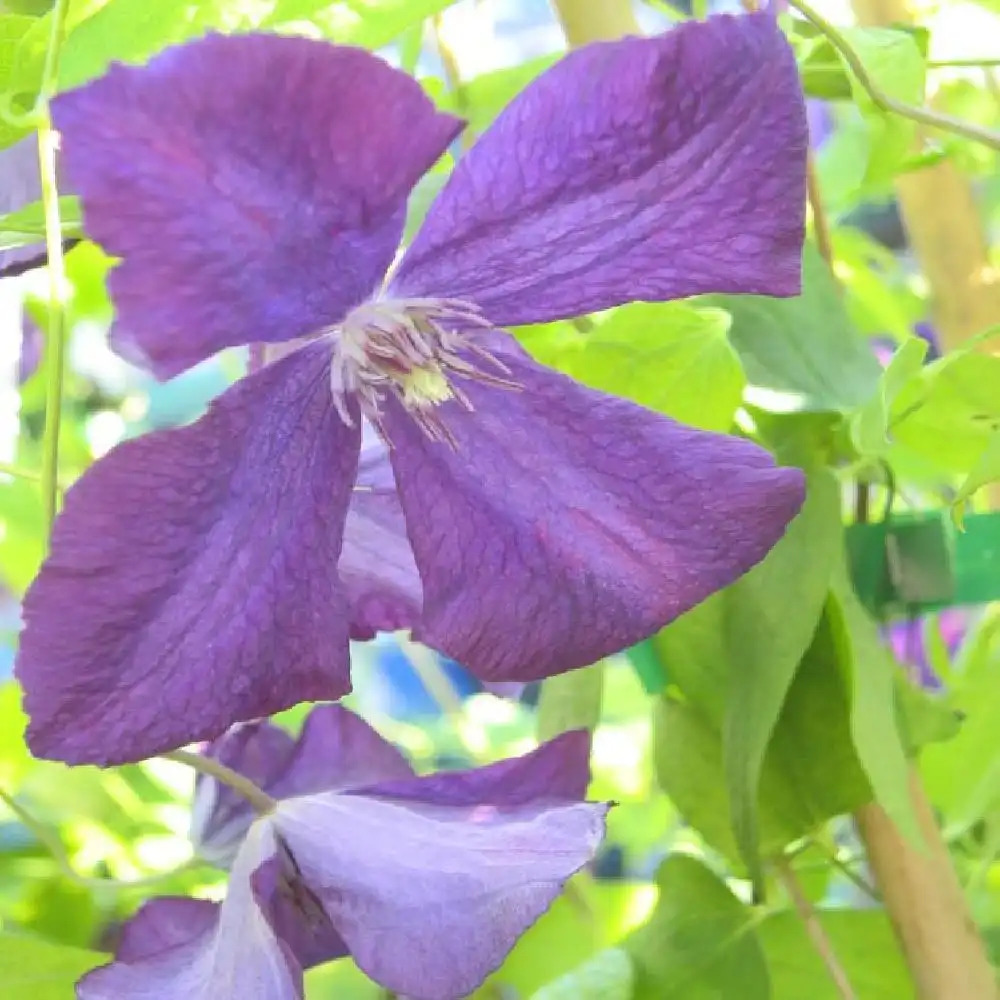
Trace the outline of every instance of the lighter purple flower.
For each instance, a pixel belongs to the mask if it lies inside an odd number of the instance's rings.
[[[69,179],[81,196],[88,232],[122,263],[111,273],[115,348],[166,378],[232,344],[304,341],[304,345],[231,387],[196,424],[123,443],[84,475],[68,494],[48,558],[27,597],[19,664],[35,753],[68,761],[110,763],[148,756],[305,700],[335,699],[350,690],[347,637],[403,627],[487,681],[537,679],[584,665],[639,641],[747,571],[775,544],[802,502],[804,480],[749,441],[689,429],[634,404],[595,392],[534,363],[500,327],[553,320],[640,299],[658,301],[709,291],[791,294],[798,292],[804,205],[805,118],[794,58],[772,17],[764,13],[681,26],[661,37],[592,45],[568,56],[524,90],[462,159],[391,276],[410,189],[456,137],[461,122],[435,110],[416,82],[364,51],[289,37],[211,37],[167,51],[142,68],[123,67],[53,102]],[[375,426],[386,448],[359,459],[363,421]]]
[[[588,780],[589,739],[585,731],[565,734],[526,756],[473,770],[415,778],[402,757],[359,718],[335,705],[313,710],[298,742],[266,723],[247,725],[224,738],[209,751],[262,785],[279,801],[273,814],[259,818],[211,779],[198,781],[195,814],[196,842],[201,852],[218,860],[221,844],[231,873],[227,897],[221,905],[189,899],[159,899],[147,904],[127,926],[115,962],[87,975],[78,987],[79,1000],[290,1000],[302,997],[302,970],[348,953],[374,981],[415,1000],[454,1000],[473,991],[500,963],[521,934],[550,906],[567,879],[592,859],[603,835],[607,805],[582,802]]]

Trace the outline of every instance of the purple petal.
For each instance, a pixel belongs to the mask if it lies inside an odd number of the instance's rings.
[[[207,900],[178,897],[163,897],[146,902],[135,916],[125,924],[116,953],[117,960],[132,963],[149,958],[169,949],[186,944],[214,929],[218,916],[219,904]]]
[[[357,482],[348,511],[339,566],[339,573],[351,604],[351,636],[356,639],[370,639],[379,631],[391,631],[411,627],[419,616],[422,597],[420,579],[406,533],[405,521],[396,491],[394,478],[387,450],[380,441],[362,449]]]
[[[317,706],[310,712],[296,741],[283,730],[269,722],[257,722],[234,728],[209,747],[207,754],[247,777],[276,799],[413,777],[412,768],[400,752],[383,738],[360,717],[338,705]],[[211,778],[200,774],[196,783],[192,823],[192,840],[203,858],[226,867],[230,864],[256,814],[244,797]]]
[[[37,139],[33,134],[28,137],[0,151],[0,215],[14,212],[41,198],[41,190]],[[44,238],[40,236],[36,244],[7,250],[0,250],[0,269],[22,261],[29,260],[44,251]]]
[[[73,762],[114,763],[147,757],[189,742],[216,737],[232,723],[273,713],[300,701],[338,698],[349,690],[346,600],[336,574],[343,522],[356,471],[360,432],[346,427],[334,411],[328,383],[328,347],[320,342],[290,355],[228,389],[195,424],[125,442],[92,467],[69,492],[53,536],[52,551],[24,600],[25,624],[17,666],[31,723],[27,734],[34,754]]]
[[[665,300],[711,291],[794,295],[800,289],[800,254],[804,230],[807,123],[794,55],[770,13],[736,17],[726,15],[680,26],[659,37],[593,44],[569,55],[522,92],[456,167],[391,283],[393,297],[444,296],[478,303],[497,326],[535,323],[603,309],[633,300]]]
[[[303,882],[283,846],[279,846],[278,855],[264,862],[250,877],[255,896],[276,936],[285,944],[304,970],[347,955],[348,949],[319,902]]]
[[[88,973],[76,988],[79,1000],[232,1000],[256,998],[271,1000],[302,1000],[302,970],[291,951],[276,935],[261,909],[250,879],[253,872],[276,850],[270,828],[262,823],[255,827],[237,858],[225,901],[216,910],[214,919],[206,919],[207,911],[200,907],[192,922],[191,935],[185,935],[178,919],[183,915],[173,899],[168,914],[157,900],[146,908],[158,907],[155,921],[141,912],[139,932],[125,932],[133,943],[124,945],[114,962]]]
[[[480,805],[504,809],[536,803],[563,801],[582,801],[590,780],[589,754],[591,738],[586,730],[565,732],[526,755],[474,769],[445,772],[394,782],[382,782],[372,787],[360,790],[358,794],[453,807]]]
[[[288,800],[280,804],[275,821],[304,882],[322,905],[359,966],[381,985],[416,1000],[453,1000],[474,990],[500,963],[521,934],[547,909],[569,878],[593,857],[602,837],[607,806],[587,803],[463,807],[352,795],[327,794]],[[456,797],[465,800],[464,788]]]
[[[243,795],[200,772],[195,783],[190,836],[197,853],[206,860],[221,867],[230,866],[256,814]],[[268,791],[288,768],[295,751],[295,744],[291,736],[281,728],[264,720],[234,727],[208,747],[206,754],[248,778],[261,789]]]
[[[338,705],[324,705],[313,708],[306,720],[287,768],[269,790],[277,799],[320,792],[348,789],[379,782],[413,777],[413,770],[399,750],[387,741],[359,716]]]
[[[402,230],[407,194],[461,128],[457,118],[437,113],[416,82],[363,50],[273,35],[211,36],[163,52],[143,67],[114,66],[104,77],[55,99],[53,117],[62,135],[67,176],[82,198],[87,231],[111,254],[125,259],[109,280],[117,311],[112,343],[126,357],[146,363],[159,377],[171,377],[226,346],[256,342],[278,342],[320,331],[374,291],[395,253]]]
[[[430,441],[394,399],[386,407],[384,424],[393,447],[392,459],[409,533],[424,586],[424,612],[415,637],[450,656],[484,679],[531,680],[579,667],[638,642],[752,568],[780,538],[804,499],[804,479],[798,470],[775,468],[771,455],[748,441],[689,428],[631,403],[587,388],[510,350],[502,358],[521,389],[512,391],[464,380],[461,387],[474,409],[470,413],[452,399],[438,409],[457,447]]]

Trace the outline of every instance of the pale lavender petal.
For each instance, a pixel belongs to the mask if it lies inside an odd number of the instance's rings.
[[[346,599],[336,574],[344,518],[356,471],[360,432],[345,425],[333,409],[328,382],[328,350],[321,343],[292,354],[230,388],[192,425],[127,441],[93,466],[69,492],[54,532],[51,553],[24,600],[25,623],[17,665],[30,721],[27,738],[35,754],[76,763],[113,763],[144,758],[192,741],[214,738],[234,722],[267,715],[304,700],[334,699],[349,691]]]
[[[409,534],[424,585],[424,611],[413,636],[452,657],[482,679],[531,680],[579,667],[636,643],[745,573],[776,544],[804,499],[804,478],[799,470],[776,468],[769,453],[749,441],[689,428],[629,402],[593,391],[510,350],[501,358],[522,388],[510,391],[467,380],[460,383],[473,411],[451,399],[437,410],[457,446],[430,441],[395,400],[387,404],[384,421]]]
[[[299,38],[266,35],[210,36],[162,52],[141,68],[116,65],[102,78],[58,97],[52,104],[68,178],[82,198],[87,232],[123,262],[111,275],[110,287],[117,311],[111,341],[124,356],[148,364],[159,377],[170,377],[227,346],[255,342],[278,342],[314,333],[338,321],[377,287],[398,246],[409,190],[445,149],[461,126],[456,118],[438,113],[414,80],[363,50]]]
[[[454,806],[394,798],[328,794],[286,800],[280,804],[274,821],[304,882],[322,906],[359,966],[380,984],[414,1000],[454,1000],[471,992],[498,966],[520,935],[544,912],[560,892],[566,880],[592,859],[603,835],[606,805],[544,801],[507,808],[490,804],[490,790],[483,804]],[[464,787],[455,798],[471,798]]]
[[[419,616],[422,595],[420,579],[409,542],[387,449],[377,440],[362,450],[356,486],[348,511],[340,560],[338,570],[351,604],[351,634],[354,639],[370,639],[379,631],[390,631],[411,627]]]
[[[126,945],[113,962],[85,975],[76,989],[79,1000],[265,1000],[302,1000],[302,969],[288,946],[278,938],[261,909],[251,881],[251,875],[277,849],[268,825],[257,824],[237,857],[227,895],[212,920],[205,920],[205,911],[200,909],[192,924],[193,935],[185,937],[175,920],[180,913],[174,908],[162,937],[165,948],[157,948],[149,927],[141,928],[131,945]]]
[[[526,88],[458,165],[392,280],[393,296],[445,296],[476,302],[498,326],[534,323],[603,309],[633,300],[666,300],[714,290],[791,296],[799,291],[805,196],[806,116],[794,55],[770,13],[735,17],[727,15],[684,24],[659,37],[594,44],[572,53]]]

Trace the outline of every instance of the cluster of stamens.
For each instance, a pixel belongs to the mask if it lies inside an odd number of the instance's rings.
[[[472,402],[455,379],[467,379],[506,389],[519,389],[508,368],[477,340],[493,327],[477,307],[461,301],[444,299],[411,299],[407,300],[375,300],[356,307],[333,332],[335,344],[331,366],[331,387],[337,411],[346,424],[353,425],[348,402],[352,396],[357,401],[363,416],[373,423],[387,440],[382,424],[383,405],[388,393],[398,399],[428,438],[455,446],[455,440],[439,410],[441,404],[452,399],[471,412]]]

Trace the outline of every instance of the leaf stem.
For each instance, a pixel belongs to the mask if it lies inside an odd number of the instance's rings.
[[[55,158],[58,138],[52,126],[49,103],[57,84],[59,58],[68,10],[68,0],[57,0],[52,12],[52,28],[43,71],[40,93],[36,106],[39,162],[49,280],[48,327],[45,349],[46,396],[41,485],[43,498],[46,539],[50,538],[58,504],[59,437],[61,418],[65,360],[66,318],[62,299],[65,275]]]
[[[805,895],[792,867],[786,860],[782,859],[776,865],[776,871],[805,927],[807,933],[817,953],[823,962],[842,1000],[857,1000],[857,996],[840,962],[812,904]]]
[[[869,73],[862,60],[842,33],[815,10],[804,0],[788,0],[790,6],[797,10],[826,36],[832,45],[841,55],[862,87],[877,107],[886,112],[895,114],[925,125],[953,133],[1000,150],[1000,133],[931,109],[907,104],[897,100],[880,88]]]
[[[261,815],[271,814],[277,807],[277,801],[244,776],[213,758],[206,755],[179,749],[162,755],[163,758],[187,765],[199,773],[204,774],[231,788],[244,797],[251,806]]]

